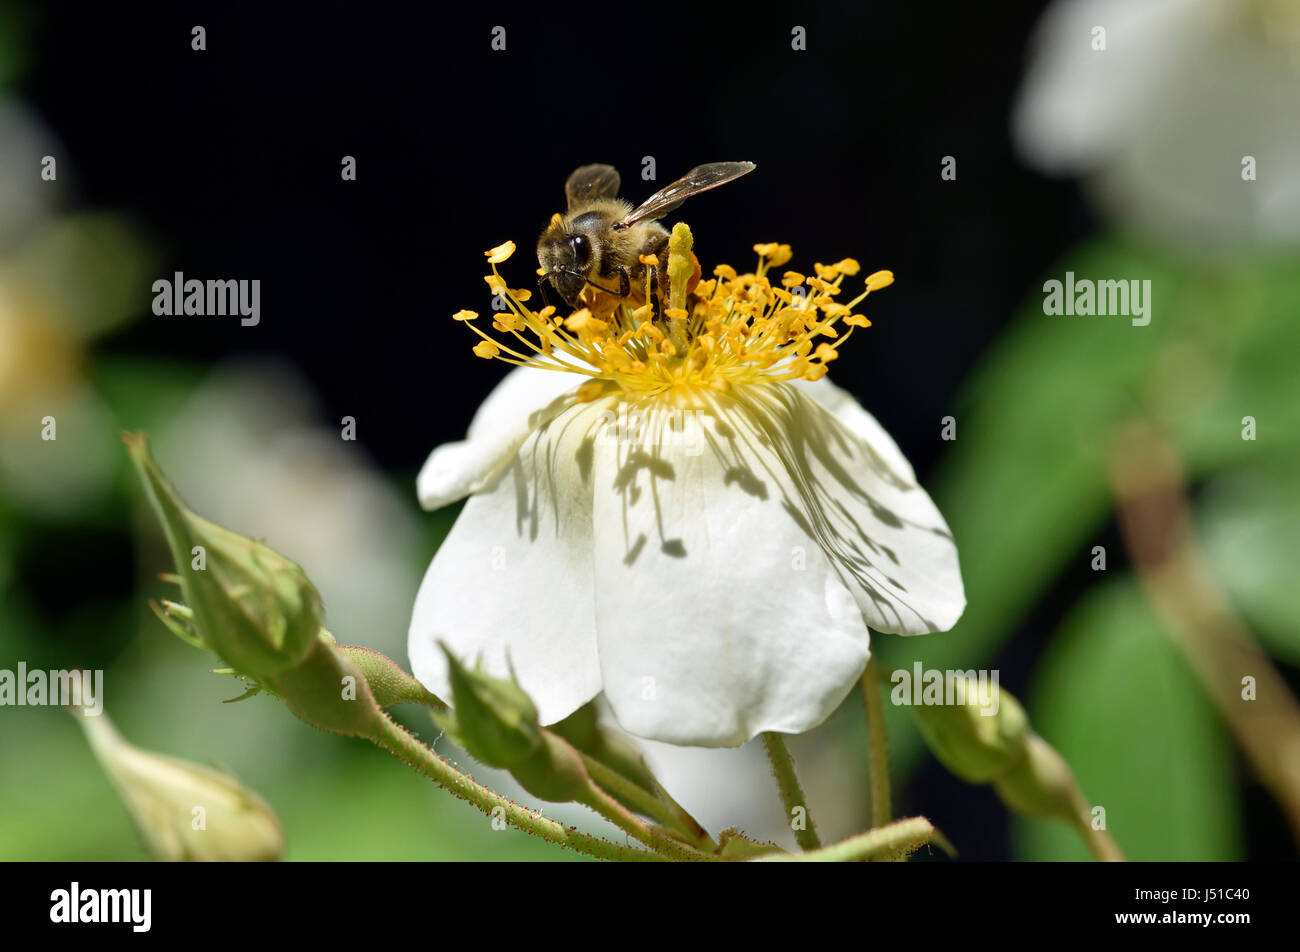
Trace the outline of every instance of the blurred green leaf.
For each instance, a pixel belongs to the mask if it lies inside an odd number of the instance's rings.
[[[30,29],[25,12],[16,4],[0,4],[0,87],[7,86],[22,73],[28,60],[26,38]]]
[[[1036,674],[1028,706],[1037,729],[1065,756],[1090,802],[1105,808],[1107,825],[1130,860],[1240,860],[1241,836],[1237,781],[1229,740],[1215,710],[1151,612],[1135,580],[1123,579],[1093,590],[1057,633]],[[1057,824],[1016,820],[1014,838],[1018,860],[1083,860],[1088,856],[1073,832]]]
[[[957,539],[968,596],[967,611],[950,636],[908,640],[898,659],[903,665],[918,657],[932,667],[968,667],[988,661],[1013,632],[1020,617],[1072,558],[1087,559],[1091,536],[1110,514],[1105,462],[1115,424],[1137,413],[1156,419],[1175,436],[1194,476],[1232,464],[1252,465],[1269,456],[1291,452],[1300,442],[1300,377],[1295,373],[1300,333],[1294,302],[1300,299],[1300,265],[1293,261],[1250,263],[1210,271],[1203,263],[1172,259],[1119,239],[1101,238],[1064,258],[1046,277],[1151,280],[1152,317],[1149,326],[1133,326],[1127,317],[1049,317],[1042,312],[1042,291],[1034,290],[1017,320],[973,376],[957,408],[957,438],[935,484],[935,495]],[[1242,416],[1255,416],[1262,431],[1258,441],[1241,440]]]
[[[1197,528],[1213,572],[1235,607],[1269,653],[1300,667],[1300,586],[1295,585],[1295,558],[1300,549],[1300,485],[1295,475],[1300,469],[1299,460],[1284,467],[1269,468],[1225,477],[1208,487],[1198,508]]]
[[[198,367],[166,360],[118,355],[105,355],[97,358],[92,373],[93,383],[112,411],[119,430],[160,431],[174,418],[178,410],[202,379],[205,371]],[[128,470],[123,462],[123,473]]]

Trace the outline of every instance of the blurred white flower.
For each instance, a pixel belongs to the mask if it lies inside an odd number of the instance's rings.
[[[67,153],[51,132],[22,102],[3,96],[0,100],[0,251],[17,245],[25,236],[28,230],[47,216],[67,191],[67,181],[72,172],[70,166],[59,170],[59,176],[53,182],[41,180],[42,160],[47,155],[59,156]]]
[[[69,307],[64,291],[45,280],[61,263],[51,259],[52,248],[39,241],[28,243],[13,257],[0,253],[0,488],[23,507],[64,515],[87,503],[108,488],[119,453],[111,411],[84,378],[86,332],[82,321],[83,313]],[[46,234],[58,229],[77,231],[76,219],[47,228]]]
[[[65,153],[37,117],[16,100],[0,98],[0,491],[24,508],[63,515],[89,504],[109,488],[120,453],[110,409],[86,380],[87,348],[92,340],[139,313],[143,301],[146,250],[136,232],[110,215],[59,212],[73,171],[68,160],[58,165],[54,181],[42,180],[42,157]]]
[[[1031,61],[1014,115],[1013,130],[1020,150],[1030,162],[1047,172],[1085,175],[1103,212],[1145,233],[1191,245],[1300,242],[1300,4],[1290,0],[1057,0],[1046,13],[1033,40]]]
[[[244,362],[217,369],[179,411],[156,443],[174,484],[195,511],[219,524],[263,541],[300,564],[325,600],[326,624],[342,643],[363,643],[388,655],[400,655],[407,619],[406,609],[419,582],[418,564],[421,541],[417,512],[374,467],[356,441],[342,439],[342,426],[326,426],[314,406],[309,385],[282,363]]]

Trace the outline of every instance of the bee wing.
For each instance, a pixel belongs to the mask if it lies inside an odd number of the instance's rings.
[[[734,180],[753,170],[756,166],[751,162],[720,162],[698,166],[681,178],[657,192],[612,227],[616,229],[624,229],[642,221],[658,219],[678,208],[687,198]]]
[[[617,197],[621,181],[619,173],[614,167],[604,164],[593,164],[580,167],[573,172],[566,181],[565,190],[569,210],[572,211],[577,205],[599,199],[608,199]]]

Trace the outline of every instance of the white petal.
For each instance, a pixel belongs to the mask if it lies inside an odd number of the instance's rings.
[[[507,374],[480,406],[472,420],[465,440],[444,444],[436,448],[427,459],[417,478],[417,493],[421,506],[430,510],[452,503],[487,486],[509,463],[530,433],[539,425],[569,405],[572,401],[564,398],[581,383],[581,379],[569,373],[520,367]]]
[[[599,411],[593,404],[578,404],[545,422],[530,436],[493,486],[471,497],[431,563],[417,596],[407,642],[413,673],[429,690],[450,701],[446,662],[437,644],[443,641],[457,657],[470,664],[480,659],[488,672],[505,678],[512,664],[520,682],[537,705],[543,723],[552,723],[570,714],[599,691],[592,570],[592,456]]]
[[[637,742],[655,776],[672,797],[707,829],[715,833],[735,826],[748,837],[761,841],[771,841],[791,851],[798,848],[780,800],[770,764],[759,740],[753,740],[739,747],[711,748],[681,746],[640,738]],[[819,827],[824,826],[823,810],[814,808]],[[800,759],[800,768],[808,766]]]
[[[947,525],[929,496],[897,462],[898,450],[892,439],[881,440],[863,425],[852,430],[797,388],[782,386],[740,388],[734,398],[747,409],[738,417],[751,423],[737,438],[771,446],[787,467],[772,474],[786,509],[823,548],[854,595],[871,629],[907,635],[949,630],[964,610],[965,601],[956,548]],[[859,424],[871,418],[863,411]]]
[[[878,456],[881,464],[901,479],[908,482],[917,482],[911,465],[888,432],[857,400],[850,392],[836,385],[827,376],[815,381],[797,379],[788,382],[824,407],[853,434],[868,444]]]
[[[820,548],[788,513],[787,501],[772,473],[784,464],[771,450],[742,435],[751,429],[736,413],[741,404],[726,397],[718,401],[719,415],[691,416],[684,433],[663,432],[667,411],[650,411],[640,437],[631,430],[598,441],[595,468],[595,538],[596,604],[600,662],[605,694],[621,726],[635,734],[672,743],[705,746],[735,746],[763,731],[801,732],[818,724],[833,711],[858,678],[869,655],[868,632],[852,596]]]

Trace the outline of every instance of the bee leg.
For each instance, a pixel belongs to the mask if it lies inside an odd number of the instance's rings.
[[[619,281],[619,289],[618,296],[625,297],[629,295],[631,290],[631,284],[629,275],[627,269],[620,265],[617,270]]]
[[[658,264],[647,265],[650,277],[650,301],[652,308],[652,320],[659,320],[663,317],[664,303],[669,291],[669,282],[667,268],[669,236],[665,233],[653,239],[645,248],[643,253],[653,255]]]
[[[547,289],[548,279],[544,275],[538,279],[538,286],[540,295],[543,301],[543,306],[549,306],[552,304]]]
[[[656,322],[662,318],[663,308],[660,291],[661,284],[659,267],[649,265],[648,270],[650,278],[650,301],[652,309],[651,319]]]

